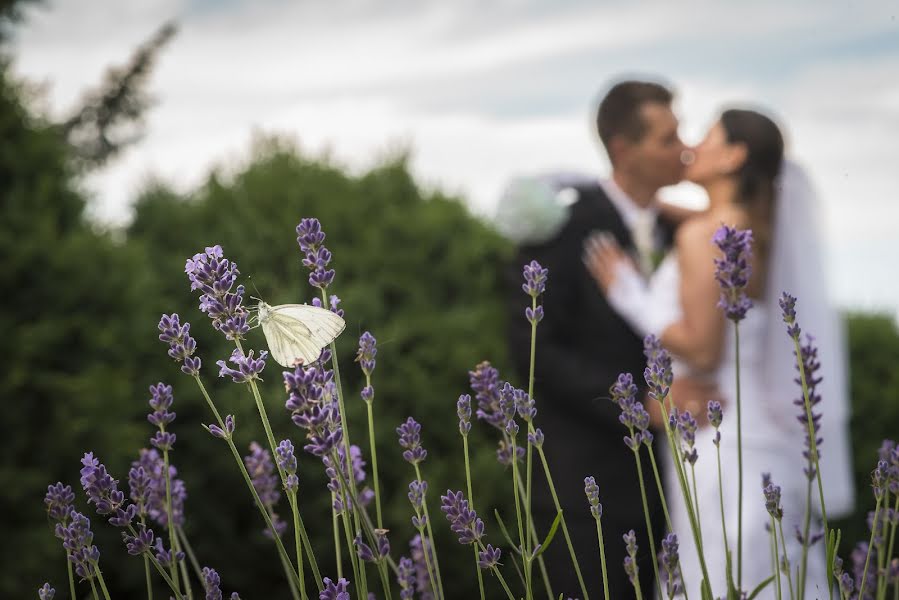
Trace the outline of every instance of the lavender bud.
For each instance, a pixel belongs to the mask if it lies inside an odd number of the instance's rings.
[[[220,368],[219,377],[231,377],[233,382],[238,383],[247,383],[253,380],[262,379],[257,375],[265,368],[265,361],[268,355],[267,351],[260,351],[257,359],[253,357],[255,351],[251,350],[246,354],[235,348],[228,360],[236,366],[236,369],[228,367],[223,359],[215,362]]]
[[[533,433],[528,433],[527,439],[529,444],[530,444],[536,448],[542,448],[545,438],[544,434],[540,428],[536,428]]]
[[[468,435],[471,429],[471,396],[467,394],[464,394],[459,396],[457,403],[457,415],[459,418],[459,430],[461,435],[466,436]]]
[[[248,310],[242,306],[244,286],[237,286],[234,292],[231,291],[239,273],[236,264],[223,257],[222,248],[217,245],[205,248],[204,253],[198,253],[186,261],[185,270],[191,283],[191,290],[198,290],[202,292],[200,299],[200,309],[212,319],[213,327],[224,334],[227,339],[232,340],[239,339],[249,331]]]
[[[752,303],[745,292],[751,273],[752,246],[753,238],[751,230],[740,230],[724,225],[717,230],[713,237],[713,241],[723,254],[723,258],[715,258],[715,265],[716,269],[715,278],[721,288],[721,295],[718,306],[723,309],[727,318],[737,322],[743,319],[748,311],[752,307]]]
[[[412,417],[408,417],[406,421],[395,429],[399,437],[399,445],[404,448],[403,458],[411,464],[416,465],[424,461],[427,455],[427,451],[421,446],[420,439],[420,435],[421,425],[415,421]]]
[[[585,487],[585,493],[587,497],[591,513],[595,519],[600,519],[602,515],[602,506],[599,501],[599,488],[593,476],[589,476],[584,479]]]
[[[53,600],[55,593],[55,589],[50,586],[49,583],[45,583],[42,587],[38,589],[39,600]]]
[[[196,349],[196,341],[189,334],[190,324],[185,322],[182,326],[178,313],[174,313],[170,315],[163,314],[158,325],[160,341],[169,344],[168,355],[175,360],[182,363],[182,372],[197,377],[201,366],[201,358],[193,356]]]
[[[544,293],[548,276],[548,269],[543,268],[535,259],[523,267],[523,274],[525,282],[522,286],[523,291],[528,295],[535,298]]]
[[[303,218],[296,228],[297,241],[305,256],[301,264],[310,270],[309,283],[313,286],[325,290],[333,281],[335,272],[327,267],[331,259],[331,253],[323,245],[326,236],[322,230],[320,222],[314,218]]]
[[[55,485],[49,485],[44,501],[47,508],[48,516],[55,521],[65,523],[69,518],[74,509],[73,506],[75,495],[72,490],[71,486],[65,485],[58,481]]]
[[[484,551],[480,551],[478,554],[478,566],[483,569],[487,569],[495,567],[500,564],[499,561],[501,557],[501,548],[494,548],[491,544],[487,544]]]
[[[223,431],[218,425],[211,424],[206,428],[212,435],[221,439],[228,439],[233,435],[235,428],[235,418],[230,414],[225,417],[224,422],[225,427]]]
[[[324,588],[320,593],[319,600],[350,600],[350,595],[348,591],[349,581],[341,577],[336,584],[330,578],[326,577],[323,580],[324,584]]]
[[[441,496],[441,508],[450,524],[451,530],[459,536],[457,541],[464,545],[475,543],[480,541],[484,534],[484,523],[470,507],[468,502],[460,491],[454,492],[448,489],[446,495]]]
[[[139,525],[137,536],[123,535],[128,554],[137,556],[149,551],[153,548],[155,536],[152,530],[147,528],[143,525]]]
[[[375,338],[370,332],[366,331],[360,336],[356,359],[360,364],[361,368],[366,375],[370,376],[376,365],[377,343]]]

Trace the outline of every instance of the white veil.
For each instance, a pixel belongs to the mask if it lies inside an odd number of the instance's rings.
[[[773,312],[766,333],[766,371],[769,375],[768,409],[783,434],[796,443],[798,451],[805,438],[802,427],[796,419],[798,410],[791,401],[801,396],[801,390],[794,380],[798,376],[792,342],[786,332],[786,327],[779,315],[778,298],[785,291],[796,297],[797,321],[802,329],[802,340],[807,333],[813,335],[819,351],[821,381],[817,389],[822,398],[816,412],[822,413],[819,437],[824,439],[819,454],[828,518],[840,516],[852,510],[854,498],[848,426],[849,414],[847,351],[842,321],[829,296],[824,267],[825,260],[816,219],[821,209],[816,192],[803,169],[795,163],[785,160],[776,185],[776,205],[773,223],[773,242],[766,288],[766,303]],[[819,512],[818,493],[813,493],[814,502]]]

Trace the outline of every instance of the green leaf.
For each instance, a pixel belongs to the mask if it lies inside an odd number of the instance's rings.
[[[513,542],[501,517],[497,509],[494,509],[494,513],[500,527],[502,533],[514,552],[521,554],[521,550],[517,548],[515,543]]]
[[[771,576],[759,584],[749,595],[747,600],[751,600],[757,596],[761,591],[775,579],[775,575],[772,574]]]
[[[538,550],[534,554],[532,559],[539,556],[547,549],[554,538],[562,518],[562,511],[559,510],[546,537]]]

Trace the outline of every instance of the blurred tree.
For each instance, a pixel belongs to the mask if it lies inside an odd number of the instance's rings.
[[[294,230],[301,217],[316,216],[323,222],[337,275],[332,291],[341,297],[348,325],[338,344],[352,439],[370,459],[364,406],[359,396],[363,378],[353,361],[358,337],[367,328],[379,339],[378,366],[374,374],[376,427],[386,523],[396,555],[408,553],[411,509],[405,494],[414,470],[402,460],[394,429],[410,414],[423,423],[423,439],[430,453],[422,472],[430,480],[433,517],[440,520],[436,504],[443,489],[464,487],[455,402],[468,388],[467,371],[485,357],[504,364],[502,301],[498,281],[501,263],[509,256],[506,242],[470,215],[459,202],[436,193],[423,193],[410,177],[404,156],[399,156],[361,176],[354,178],[326,162],[305,158],[283,141],[268,138],[256,144],[252,161],[227,180],[215,174],[197,191],[181,198],[161,186],[147,192],[137,203],[135,220],[128,231],[129,245],[143,247],[148,268],[157,269],[160,288],[146,302],[156,310],[145,317],[150,322],[162,311],[177,311],[192,322],[213,394],[229,412],[238,412],[238,444],[245,448],[251,439],[265,440],[245,387],[214,379],[213,360],[226,357],[232,347],[208,326],[208,319],[198,311],[183,272],[184,260],[207,245],[221,243],[226,255],[237,262],[249,294],[260,295],[270,303],[309,302],[315,295],[307,283]],[[237,473],[221,444],[196,428],[185,435],[191,453],[179,456],[191,490],[188,527],[199,553],[221,568],[230,586],[267,596],[284,593],[271,542],[259,535],[260,526]],[[325,573],[334,573],[328,497],[322,463],[308,456],[300,457],[301,499]],[[491,507],[504,501],[506,485],[486,431],[476,427],[473,435],[478,501],[489,521]],[[290,424],[279,367],[271,361],[264,374],[263,391],[277,435],[288,435],[301,447],[301,433]],[[437,523],[441,560],[448,572],[470,571],[471,554]],[[210,419],[192,382],[179,375],[173,363],[157,369],[174,382],[184,410],[198,409],[197,419]],[[476,580],[457,581],[459,597],[477,595]],[[263,347],[260,333],[250,333],[249,347]],[[214,501],[215,512],[197,508]],[[155,349],[164,360],[164,348]]]
[[[869,511],[873,511],[875,505],[871,489],[871,474],[877,465],[879,447],[885,439],[899,441],[899,353],[899,330],[893,317],[883,314],[869,314],[855,313],[848,316],[848,330],[850,369],[850,388],[853,401],[851,423],[853,458],[857,495],[855,512],[835,525],[842,529],[841,555],[847,558],[855,543],[869,538],[866,520]],[[825,438],[822,452],[827,452],[827,442]]]
[[[145,88],[158,54],[177,31],[175,24],[171,22],[164,24],[151,38],[137,48],[125,67],[110,67],[99,87],[84,94],[81,104],[61,126],[64,134],[73,148],[75,157],[84,168],[100,167],[125,148],[139,140],[142,135],[144,114],[151,104],[151,100]]]

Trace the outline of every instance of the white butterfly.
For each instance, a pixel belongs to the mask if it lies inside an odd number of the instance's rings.
[[[307,365],[318,359],[323,349],[338,337],[345,327],[345,320],[330,310],[304,304],[287,304],[272,306],[264,302],[259,301],[257,320],[263,331],[272,356],[282,367],[294,367],[298,360]]]

